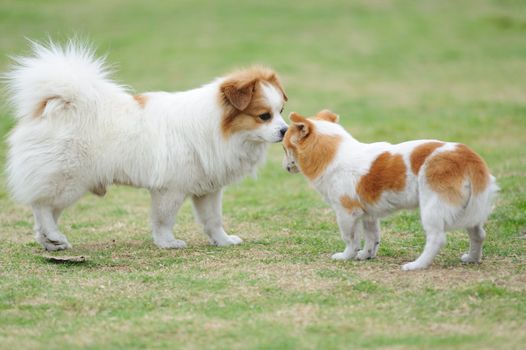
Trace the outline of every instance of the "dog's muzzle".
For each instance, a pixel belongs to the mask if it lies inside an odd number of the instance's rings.
[[[290,173],[294,174],[299,172],[299,170],[297,166],[295,165],[290,165],[286,167],[286,170]]]

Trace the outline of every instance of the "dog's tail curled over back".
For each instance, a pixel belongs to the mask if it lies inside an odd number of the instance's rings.
[[[50,42],[46,44],[32,42],[32,55],[24,57],[13,57],[14,63],[10,71],[2,76],[6,82],[10,99],[15,109],[15,117],[19,120],[35,118],[52,118],[56,115],[66,116],[71,115],[89,118],[91,113],[82,113],[86,111],[95,111],[98,105],[114,93],[124,92],[123,88],[109,79],[110,70],[106,64],[104,57],[99,58],[95,57],[93,49],[87,44],[80,41],[71,40],[63,46]]]

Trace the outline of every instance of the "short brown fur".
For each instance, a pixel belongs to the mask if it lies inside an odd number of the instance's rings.
[[[425,161],[434,150],[445,144],[441,142],[428,142],[415,147],[410,156],[410,161],[412,172],[417,175],[421,167]]]
[[[306,176],[312,181],[321,175],[333,160],[336,154],[341,141],[341,137],[337,135],[330,135],[318,134],[315,129],[315,125],[309,120],[296,114],[292,114],[290,119],[295,123],[286,134],[283,142],[285,146],[293,152],[294,156],[297,161],[302,172]],[[301,124],[297,123],[301,120]],[[306,129],[308,132],[304,133]]]
[[[136,102],[138,103],[141,108],[144,108],[148,100],[148,97],[144,95],[134,95],[133,97]]]
[[[42,116],[45,109],[47,105],[48,99],[45,99],[38,103],[37,108],[34,113],[34,117],[37,118]]]
[[[339,120],[339,116],[336,114],[327,109],[321,111],[316,114],[315,119],[322,120],[334,123],[337,123]]]
[[[340,203],[348,212],[352,214],[354,212],[362,209],[361,203],[357,200],[352,198],[347,195],[344,195],[340,197]]]
[[[221,126],[223,135],[227,137],[238,131],[255,129],[264,122],[258,116],[265,113],[271,112],[263,95],[260,83],[267,83],[272,85],[282,93],[284,101],[287,101],[287,97],[276,73],[270,69],[264,67],[256,66],[248,69],[237,71],[227,76],[225,80],[220,87],[220,100],[225,110]]]
[[[357,193],[363,201],[373,204],[377,202],[384,191],[400,191],[404,190],[406,182],[406,168],[402,156],[399,154],[393,155],[387,151],[380,154],[371,165],[368,173],[360,178],[357,187]]]
[[[52,96],[47,98],[46,98],[39,102],[35,111],[33,115],[36,118],[42,117],[46,107],[50,100],[57,98],[56,96]]]
[[[477,194],[485,190],[489,183],[489,171],[484,160],[468,147],[459,143],[454,150],[442,152],[429,159],[426,168],[426,177],[430,187],[444,199],[454,204],[459,204],[467,199],[462,187],[467,179],[470,183],[473,194]]]

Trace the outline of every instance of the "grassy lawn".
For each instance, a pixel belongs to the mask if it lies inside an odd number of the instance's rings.
[[[459,258],[469,245],[465,232],[451,232],[447,245],[429,270],[411,273],[400,272],[400,264],[415,259],[423,248],[424,235],[416,212],[402,212],[382,221],[382,241],[377,260],[362,262],[332,262],[329,255],[343,249],[333,213],[301,175],[290,175],[281,169],[282,146],[274,144],[257,179],[250,178],[225,190],[224,214],[227,230],[244,238],[245,244],[228,248],[210,247],[194,220],[188,202],[179,214],[175,237],[186,240],[190,247],[178,251],[159,250],[153,245],[148,225],[149,197],[146,190],[112,186],[104,199],[89,195],[64,213],[60,226],[75,248],[55,255],[87,255],[86,263],[52,264],[32,238],[32,216],[30,210],[13,202],[6,191],[4,175],[0,175],[0,349],[76,348],[305,349],[366,348],[413,349],[525,349],[526,338],[526,3],[512,0],[423,1],[347,0],[303,1],[177,1],[99,0],[78,2],[62,0],[38,1],[3,0],[0,4],[0,72],[8,68],[8,55],[28,53],[26,39],[66,38],[74,34],[89,38],[116,68],[115,79],[138,90],[188,90],[236,67],[260,62],[274,67],[281,75],[290,100],[285,110],[310,114],[327,107],[341,114],[342,123],[360,140],[398,142],[409,139],[430,138],[464,142],[484,156],[502,189],[488,225],[482,265],[463,265]],[[3,98],[0,110],[0,135],[5,136],[14,124]],[[0,164],[4,164],[6,149],[5,142],[0,145]]]

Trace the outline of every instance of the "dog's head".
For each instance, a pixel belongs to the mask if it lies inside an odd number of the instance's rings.
[[[246,139],[255,142],[280,142],[288,128],[281,115],[287,97],[276,73],[270,69],[262,67],[253,67],[232,73],[223,80],[220,86],[220,95],[221,103],[224,108],[224,113],[221,125],[223,136],[228,138],[236,134],[243,134]]]
[[[313,179],[320,175],[332,160],[335,154],[341,139],[339,135],[341,128],[337,124],[339,120],[339,116],[328,110],[323,110],[317,113],[315,117],[309,119],[302,116],[295,112],[291,113],[289,117],[292,123],[285,135],[283,141],[283,146],[285,153],[282,164],[284,169],[291,173],[298,173],[301,169],[309,178]]]

